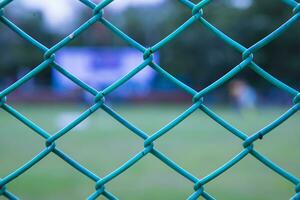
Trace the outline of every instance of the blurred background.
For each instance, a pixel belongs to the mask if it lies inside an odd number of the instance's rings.
[[[82,34],[67,46],[56,53],[56,62],[85,82],[98,90],[102,90],[139,65],[142,61],[142,53],[131,47],[98,22]],[[211,33],[199,23],[195,23],[171,42],[166,45],[156,54],[154,60],[164,69],[194,89],[201,90],[212,83],[242,61],[242,56]],[[247,68],[229,82],[206,96],[204,103],[229,122],[250,136],[285,112],[292,104],[292,97],[287,93],[278,89]],[[120,114],[150,135],[175,118],[191,105],[191,97],[149,67],[141,72],[106,98],[107,103]],[[184,168],[200,178],[208,174],[226,162],[242,150],[241,141],[213,121],[201,111],[197,112],[157,142],[156,146]],[[51,68],[48,68],[8,96],[8,103],[50,133],[54,134],[76,118],[93,103],[93,97]],[[60,148],[89,169],[102,177],[124,163],[143,148],[143,141],[102,111],[100,110],[57,142]],[[276,29],[292,16],[292,9],[280,1],[228,0],[215,0],[204,9],[204,18],[235,40],[247,47],[252,45]],[[191,17],[191,11],[177,1],[165,0],[116,0],[105,8],[105,18],[144,46],[152,46],[165,37]],[[49,48],[71,33],[92,16],[92,11],[80,2],[72,0],[23,0],[10,3],[5,10],[5,16],[27,33]],[[83,199],[93,192],[94,183],[80,174],[54,155],[50,155],[45,159],[7,186],[10,190],[23,199]],[[108,189],[121,199],[186,199],[193,191],[193,185],[152,156],[148,156],[133,167],[107,185]],[[206,186],[206,190],[218,199],[288,199],[294,195],[294,186],[267,168],[249,155],[239,164]],[[298,23],[268,45],[255,53],[255,61],[264,69],[279,79],[296,89],[300,88],[300,68],[299,64],[300,42],[300,24]],[[44,148],[43,139],[1,109],[0,154],[0,177],[4,177],[27,161]],[[0,87],[1,91],[23,76],[42,62],[43,54],[1,23],[0,28],[1,57],[0,62]],[[295,114],[292,118],[269,135],[261,142],[257,142],[256,148],[282,167],[299,177],[299,130],[299,114]]]

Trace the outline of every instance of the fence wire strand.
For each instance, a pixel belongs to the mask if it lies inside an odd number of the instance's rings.
[[[279,175],[295,185],[295,194],[290,200],[300,200],[300,179],[278,165],[256,150],[253,145],[257,140],[261,140],[275,128],[283,123],[300,109],[300,92],[282,82],[267,72],[254,61],[254,54],[263,47],[267,45],[296,23],[300,18],[300,3],[294,0],[283,0],[281,1],[292,9],[293,14],[288,20],[275,30],[248,48],[239,43],[224,33],[205,19],[203,10],[212,0],[203,0],[196,4],[189,0],[178,0],[182,5],[191,10],[191,17],[174,31],[151,47],[145,47],[126,34],[104,17],[104,9],[114,0],[104,0],[97,4],[89,0],[78,0],[92,10],[93,16],[78,28],[52,47],[48,48],[25,32],[4,15],[4,8],[14,0],[0,0],[0,22],[43,53],[45,59],[37,67],[8,87],[0,92],[0,107],[8,113],[30,128],[45,140],[45,148],[34,157],[22,166],[6,176],[0,179],[0,195],[12,200],[20,199],[7,189],[7,184],[17,178],[50,154],[53,153],[88,178],[95,182],[95,192],[87,198],[92,200],[102,195],[108,199],[119,199],[106,189],[105,185],[117,177],[149,154],[155,157],[188,180],[193,184],[194,193],[186,199],[194,200],[200,197],[208,200],[216,199],[204,189],[205,185],[212,181],[238,163],[249,154]],[[249,136],[233,126],[204,104],[205,95],[221,86],[246,68],[249,68],[275,86],[291,95],[294,105],[280,117],[257,132]],[[195,23],[202,25],[218,38],[240,53],[243,61],[223,76],[207,87],[198,92],[173,76],[153,60],[153,55],[163,47]],[[144,61],[127,74],[103,90],[99,91],[80,80],[61,66],[55,60],[55,53],[66,46],[72,41],[96,23],[101,24],[129,45],[140,51]],[[214,121],[240,139],[242,151],[220,167],[206,176],[199,178],[190,173],[157,149],[154,143],[197,110],[200,110],[206,114]],[[150,67],[191,96],[192,105],[178,117],[150,136],[124,118],[105,103],[105,97],[132,78],[146,67]],[[122,165],[104,177],[100,177],[76,161],[57,147],[55,142],[68,133],[75,127],[99,109],[101,109],[144,141],[144,149]],[[52,135],[30,120],[8,104],[6,97],[35,76],[47,68],[53,68],[83,89],[95,97],[95,103],[71,123],[56,133]]]

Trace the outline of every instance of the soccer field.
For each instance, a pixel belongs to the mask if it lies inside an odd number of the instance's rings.
[[[185,169],[200,178],[205,176],[222,165],[242,150],[242,141],[219,125],[199,110],[193,114],[179,125],[155,142],[156,147]],[[101,177],[106,175],[117,168],[143,149],[143,141],[116,121],[102,110],[97,110],[87,121],[64,136],[56,142],[58,147],[83,165]],[[22,199],[32,200],[37,199],[49,200],[58,199],[84,199],[94,192],[95,184],[63,161],[54,154],[49,154],[46,158],[6,186],[9,190]],[[293,185],[249,155],[235,166],[205,186],[205,190],[217,199],[224,200],[264,200],[268,199],[277,200],[290,199],[295,193]],[[134,166],[107,184],[106,188],[120,199],[136,200],[169,199],[185,199],[193,193],[193,184],[163,164],[160,160],[149,154]],[[45,142],[42,138],[1,109],[0,114],[1,129],[0,134],[0,177],[4,177],[11,172],[24,164],[43,149]],[[255,148],[276,163],[300,178],[299,140],[300,116],[297,112],[293,117],[270,133],[261,141],[255,142]],[[147,133],[152,134],[176,117],[188,107],[188,105],[120,105],[112,106],[114,110]],[[50,133],[56,132],[86,109],[85,107],[76,105],[13,105],[16,109]],[[260,110],[253,110],[234,112],[231,107],[209,107],[235,126],[249,135],[271,122],[285,112],[289,108],[260,108]]]

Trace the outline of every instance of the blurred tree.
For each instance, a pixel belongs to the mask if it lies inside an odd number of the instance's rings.
[[[203,88],[241,62],[241,55],[215,36],[199,23],[195,23],[175,39],[160,50],[161,65],[177,77],[197,88]],[[280,1],[267,0],[263,1],[252,1],[248,8],[238,8],[229,0],[216,0],[204,8],[204,18],[228,35],[245,46],[249,47],[273,31],[292,16],[292,10]],[[141,7],[131,7],[119,13],[113,12],[105,12],[105,17],[114,24],[137,41],[146,46],[152,46],[170,33],[192,16],[191,11],[177,1],[165,0],[165,2],[157,5]],[[260,50],[255,55],[255,60],[259,65],[272,74],[293,86],[300,85],[300,80],[298,76],[300,72],[299,60],[300,46],[300,24],[298,23],[277,39]],[[16,73],[19,68],[26,67],[33,68],[41,62],[43,55],[29,44],[12,32],[1,23],[0,28],[1,35],[0,40],[1,46],[0,77],[4,77],[8,74]],[[34,11],[24,11],[14,20],[14,13],[7,9],[6,14],[16,22],[20,27],[47,46],[50,47],[67,35],[48,30],[42,13]],[[97,23],[69,45],[82,46],[122,46],[127,45],[102,25]],[[243,77],[264,89],[264,81],[248,70],[238,76]],[[93,13],[88,9],[83,9],[78,14],[79,19],[74,26],[78,26],[86,21]],[[50,81],[49,70],[42,75],[44,80]]]
[[[238,53],[207,30],[199,22],[190,27],[175,40],[160,50],[162,66],[173,73],[179,78],[184,78],[188,77],[196,88],[202,88],[212,82],[242,61],[241,53]],[[262,1],[253,1],[249,8],[238,8],[234,6],[230,0],[224,1],[218,1],[213,2],[204,9],[204,18],[228,35],[248,48],[277,28],[292,16],[292,10],[280,1],[274,2],[270,0]],[[130,8],[124,13],[125,23],[123,29],[133,37],[143,44],[152,45],[156,43],[161,39],[169,34],[191,16],[191,11],[179,3],[174,1],[167,1],[163,4],[155,7],[139,8]],[[276,76],[294,86],[299,84],[299,80],[296,75],[300,73],[299,63],[300,43],[299,36],[300,34],[299,23],[292,27],[285,33],[274,41],[255,53],[255,61],[262,67]],[[245,78],[259,86],[263,85],[264,80],[259,78],[253,73],[246,71],[239,76]]]

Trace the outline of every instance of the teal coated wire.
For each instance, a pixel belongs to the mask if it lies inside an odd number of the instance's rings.
[[[213,181],[238,163],[249,154],[279,175],[295,185],[295,195],[290,199],[295,200],[300,200],[300,179],[275,163],[254,149],[254,143],[258,140],[263,138],[295,114],[300,108],[300,92],[289,86],[267,72],[254,61],[254,54],[277,38],[284,32],[300,20],[300,3],[294,0],[281,0],[293,10],[293,16],[275,30],[248,48],[234,40],[204,18],[204,9],[213,0],[203,0],[196,4],[189,0],[178,0],[182,5],[191,10],[191,17],[169,35],[150,47],[146,47],[136,41],[117,27],[104,17],[104,10],[114,0],[102,0],[98,5],[89,0],[78,0],[92,10],[93,16],[70,34],[50,48],[45,46],[25,32],[4,16],[4,8],[14,0],[0,0],[0,22],[39,50],[44,55],[44,59],[38,66],[4,90],[0,92],[0,107],[43,138],[45,142],[45,148],[33,158],[23,165],[6,176],[0,179],[0,196],[13,200],[20,199],[7,189],[8,184],[52,153],[59,157],[83,175],[95,182],[95,192],[88,197],[89,200],[95,199],[102,195],[111,200],[119,199],[105,189],[105,185],[130,168],[146,156],[151,154],[173,170],[191,182],[195,191],[187,199],[194,200],[200,197],[209,200],[216,199],[205,190],[204,186]],[[245,69],[249,68],[269,82],[280,89],[287,92],[292,96],[294,105],[278,118],[257,132],[249,136],[233,126],[204,104],[204,96],[221,86]],[[242,61],[223,76],[202,90],[197,91],[176,78],[153,60],[154,54],[185,31],[193,24],[198,22],[218,38],[237,51],[241,53]],[[95,89],[79,79],[55,61],[55,53],[66,46],[96,23],[100,23],[118,37],[141,53],[144,61],[112,84],[101,91]],[[155,146],[155,141],[167,134],[175,127],[197,110],[202,111],[213,120],[238,138],[242,140],[241,146],[243,150],[223,165],[203,178],[198,178],[180,166],[166,155],[159,151]],[[188,109],[172,121],[150,136],[120,115],[105,103],[105,97],[127,82],[146,67],[150,67],[165,78],[191,96],[192,104]],[[95,97],[95,103],[72,122],[54,134],[49,133],[16,110],[7,103],[7,96],[38,74],[48,68],[53,68],[80,87]],[[102,178],[95,174],[72,158],[57,147],[55,142],[68,133],[75,127],[100,109],[124,126],[143,141],[144,147],[141,151],[122,165]]]

